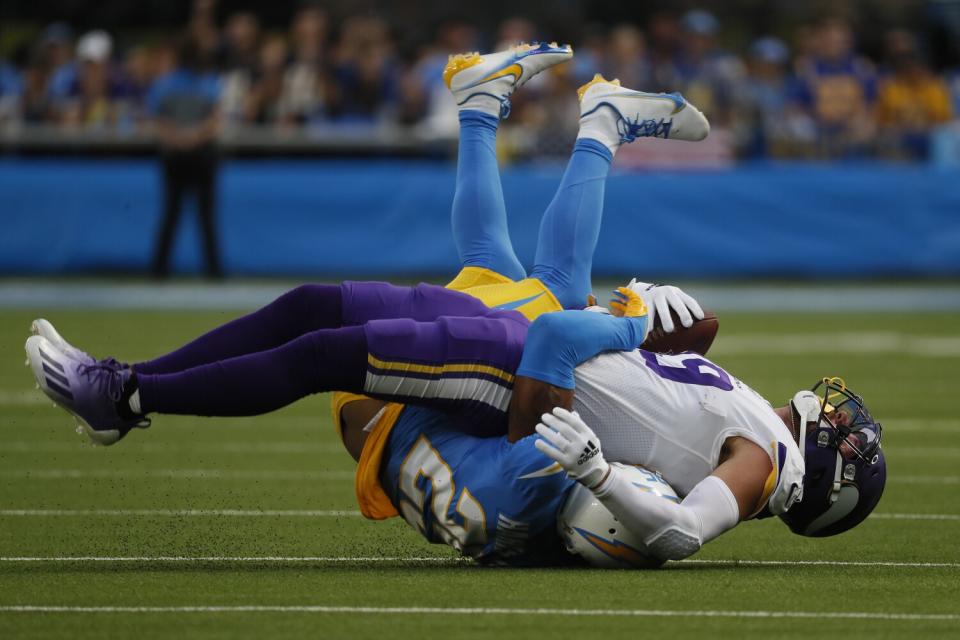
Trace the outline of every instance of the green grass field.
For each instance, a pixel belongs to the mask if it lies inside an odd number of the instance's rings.
[[[744,525],[709,545],[691,560],[651,572],[483,569],[456,559],[449,549],[429,545],[401,521],[369,522],[356,515],[351,462],[331,428],[326,396],[310,398],[282,412],[254,419],[161,418],[115,447],[95,450],[73,431],[70,418],[41,398],[23,364],[22,346],[32,315],[0,311],[0,638],[185,637],[490,637],[800,637],[960,637],[960,418],[955,411],[960,390],[960,316],[955,314],[827,316],[725,315],[713,358],[777,403],[824,375],[839,373],[866,399],[883,425],[890,481],[875,515],[853,532],[817,541],[794,536],[776,519]],[[233,313],[48,312],[68,337],[96,353],[134,360],[155,355],[231,317]]]

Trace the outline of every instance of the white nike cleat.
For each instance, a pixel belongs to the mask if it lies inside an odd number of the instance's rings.
[[[31,323],[31,334],[41,336],[47,340],[60,351],[72,359],[87,364],[91,364],[96,361],[91,355],[73,346],[62,337],[48,320],[42,318],[38,318]]]
[[[555,43],[538,42],[521,44],[504,51],[481,55],[477,52],[450,56],[444,72],[444,81],[453,94],[459,107],[480,110],[502,118],[508,117],[510,110],[509,98],[515,90],[541,71],[572,58],[573,52],[570,45],[559,45]]]
[[[640,137],[652,137],[675,140],[696,141],[703,140],[710,131],[709,122],[699,110],[678,93],[649,93],[632,90],[621,86],[619,80],[608,81],[597,73],[592,80],[577,90],[581,106],[581,137],[595,137],[614,149],[622,143],[629,143]]]

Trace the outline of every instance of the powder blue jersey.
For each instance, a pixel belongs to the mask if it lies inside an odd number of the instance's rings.
[[[556,530],[556,516],[574,482],[560,467],[535,448],[536,434],[511,444],[503,437],[477,438],[449,429],[450,416],[444,412],[416,407],[406,407],[390,434],[381,467],[381,483],[394,505],[407,522],[433,543],[444,543],[483,563],[519,566],[568,564],[575,561],[565,550]]]

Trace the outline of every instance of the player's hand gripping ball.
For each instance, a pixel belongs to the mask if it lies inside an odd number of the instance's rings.
[[[711,346],[719,330],[719,320],[713,312],[703,310],[697,301],[677,287],[639,282],[635,278],[625,287],[621,287],[616,291],[610,305],[613,315],[624,316],[628,311],[632,297],[639,297],[647,309],[648,321],[648,333],[640,348],[657,353],[674,354],[690,351],[705,355]]]

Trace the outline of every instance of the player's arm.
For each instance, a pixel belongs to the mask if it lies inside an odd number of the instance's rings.
[[[517,375],[539,380],[564,389],[574,389],[574,369],[580,364],[605,351],[628,351],[638,348],[646,338],[648,327],[645,307],[639,296],[631,293],[634,306],[630,314],[620,317],[582,310],[554,312],[542,315],[535,320],[528,329],[521,361],[517,370]]]
[[[625,294],[624,318],[591,311],[568,311],[546,314],[536,319],[528,331],[523,354],[514,385],[509,411],[508,440],[513,442],[532,434],[540,416],[556,407],[572,408],[574,381],[573,372],[576,366],[604,351],[636,349],[643,341],[648,330],[645,307],[638,295]]]
[[[726,469],[701,481],[680,503],[674,503],[639,489],[605,461],[596,434],[574,413],[559,408],[543,416],[535,431],[543,437],[534,444],[540,451],[560,464],[570,476],[591,490],[610,512],[632,532],[642,537],[649,551],[663,560],[678,560],[692,555],[703,545],[733,527],[743,518],[748,516],[757,499],[756,489],[749,481],[737,482],[732,488],[725,480],[736,476],[735,469]],[[748,490],[739,496],[733,492],[744,488]]]

